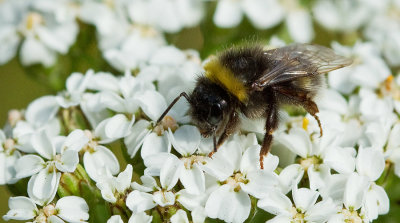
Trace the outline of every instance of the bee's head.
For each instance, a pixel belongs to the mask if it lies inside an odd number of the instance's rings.
[[[190,95],[190,109],[189,114],[191,115],[193,123],[197,126],[200,132],[204,137],[208,137],[215,133],[219,131],[221,126],[226,121],[228,114],[229,106],[229,95],[219,86],[211,82],[205,78],[199,78],[196,87]]]

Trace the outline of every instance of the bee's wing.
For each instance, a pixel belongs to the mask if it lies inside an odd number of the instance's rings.
[[[269,86],[288,81],[301,77],[324,73],[350,65],[352,60],[342,56],[337,55],[332,49],[323,46],[300,44],[295,44],[284,47],[270,50],[264,52],[267,57],[271,62],[271,68],[266,71],[261,77],[252,84],[252,87],[256,90],[261,90],[267,86]]]

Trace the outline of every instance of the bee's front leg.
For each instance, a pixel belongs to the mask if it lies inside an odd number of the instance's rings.
[[[230,135],[236,131],[239,125],[240,121],[238,113],[236,111],[232,111],[229,116],[229,119],[225,127],[223,132],[219,138],[213,151],[209,153],[209,155],[207,156],[211,157],[217,150],[226,140]]]

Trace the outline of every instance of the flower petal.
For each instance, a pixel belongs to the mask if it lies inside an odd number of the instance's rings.
[[[270,191],[270,193],[266,196],[258,201],[257,206],[262,209],[272,214],[277,215],[285,214],[286,215],[291,215],[290,212],[293,205],[289,198],[279,191]]]
[[[183,210],[182,209],[178,210],[171,218],[170,217],[171,223],[189,223],[189,222],[186,212]]]
[[[296,208],[300,209],[304,212],[314,205],[317,200],[319,196],[319,194],[318,192],[307,188],[303,188],[297,189],[297,184],[292,190],[293,199],[296,207]]]
[[[58,209],[58,213],[57,215],[63,219],[68,222],[80,222],[85,221],[89,219],[89,213],[88,215],[89,207],[84,199],[80,197],[74,196],[65,196],[67,197],[63,197],[57,201],[56,206],[57,211]]]
[[[359,148],[357,157],[356,162],[356,167],[359,174],[369,177],[370,181],[375,181],[379,178],[383,171],[385,167],[385,160],[382,152],[376,149],[372,148]]]
[[[263,29],[270,28],[276,25],[281,22],[285,14],[284,10],[280,4],[278,0],[270,0],[266,1],[262,0],[247,0],[243,2],[243,9],[246,13],[246,15],[250,20],[255,27],[259,29]]]
[[[79,163],[79,156],[77,151],[73,150],[68,150],[61,154],[61,160],[55,162],[56,168],[62,172],[74,172],[78,163]]]
[[[167,191],[157,191],[153,193],[153,198],[154,202],[155,202],[162,207],[168,206],[170,205],[174,205],[175,201],[175,195],[173,192]]]
[[[289,13],[288,13],[286,21],[289,33],[292,38],[295,42],[304,43],[309,43],[314,37],[314,30],[312,26],[312,19],[310,13],[305,10],[300,9],[298,10],[294,10]]]
[[[40,205],[43,206],[47,204],[53,200],[58,188],[59,182],[61,177],[61,173],[56,173],[55,171],[51,172],[50,173],[48,168],[42,170],[36,175],[32,176],[28,183],[28,186],[27,191],[29,196],[35,203]]]
[[[160,178],[160,182],[162,186],[163,189],[170,190],[175,186],[178,180],[181,173],[181,169],[183,168],[183,164],[179,159],[174,156],[169,156],[164,162],[162,169],[161,167]]]
[[[170,143],[166,134],[159,136],[155,133],[153,132],[151,133],[145,137],[141,151],[141,157],[144,159],[150,155],[156,154],[164,152],[170,152],[171,148],[171,143]]]
[[[365,201],[364,205],[366,214],[370,220],[374,220],[379,217],[378,216],[378,215],[387,214],[389,210],[389,199],[387,194],[384,189],[380,186],[373,183],[369,189],[366,194]]]
[[[277,175],[271,172],[263,170],[256,170],[258,171],[253,171],[247,174],[245,178],[249,181],[246,184],[242,183],[240,184],[242,189],[249,194],[257,198],[260,198],[266,195],[267,192],[278,185],[279,184]]]
[[[96,146],[96,151],[91,153],[86,151],[83,158],[84,166],[90,178],[96,181],[100,178],[100,174],[101,174],[100,170],[103,168],[107,168],[111,173],[113,175],[117,174],[119,171],[119,163],[117,159],[114,154],[108,148],[101,146]]]
[[[128,135],[124,138],[124,142],[128,150],[128,154],[133,158],[142,145],[146,137],[150,134],[150,130],[147,129],[148,125],[149,127],[151,123],[145,120],[141,119],[134,124],[130,131],[130,134]]]
[[[20,196],[16,197],[10,197],[9,200],[9,206],[10,210],[8,211],[6,215],[3,216],[3,219],[7,221],[12,219],[15,220],[26,220],[33,219],[38,211],[34,202],[30,199],[26,197]]]
[[[150,209],[156,206],[157,205],[153,200],[153,196],[150,194],[144,192],[136,191],[129,193],[129,194],[126,200],[126,205],[132,212],[132,214],[136,214]]]
[[[153,91],[149,90],[139,94],[136,96],[136,100],[137,100],[139,105],[143,111],[150,119],[154,121],[157,120],[167,107],[167,104],[165,99],[161,94],[156,91]]]
[[[107,221],[107,223],[124,223],[122,220],[121,216],[119,215],[114,215],[110,217]]]
[[[293,186],[298,184],[302,178],[304,174],[304,169],[298,164],[293,164],[286,167],[280,172],[279,177],[280,187],[281,191],[285,194],[289,192],[293,187]]]
[[[188,193],[194,194],[197,195],[205,192],[205,179],[204,172],[200,169],[199,165],[195,163],[190,169],[182,168],[180,178],[182,185],[187,189]]]
[[[333,203],[332,199],[329,198],[329,199],[319,202],[313,206],[308,209],[305,215],[305,220],[309,222],[325,222],[331,218],[336,212],[337,214],[337,206]]]
[[[46,132],[46,131],[43,130],[37,133],[32,135],[31,141],[33,148],[43,157],[47,159],[53,159],[56,153],[56,148],[55,148]]]
[[[133,214],[130,218],[128,222],[129,223],[135,223],[139,222],[144,223],[151,223],[153,218],[153,216],[150,216],[148,215],[144,212],[138,212],[140,213]]]
[[[225,184],[221,186],[213,192],[210,195],[206,203],[205,208],[207,215],[212,218],[217,218],[223,220],[227,222],[244,222],[248,217],[250,213],[251,204],[249,196],[242,190],[235,192],[230,185]]]
[[[194,126],[188,125],[184,125],[180,127],[173,133],[169,128],[168,131],[168,137],[175,149],[177,151],[183,156],[188,156],[194,153],[195,151],[198,147],[200,143],[201,137],[199,130]]]
[[[40,157],[36,155],[25,155],[18,159],[16,163],[15,168],[17,173],[16,176],[18,178],[23,178],[34,175],[44,168],[45,168],[45,164],[44,160]]]
[[[73,131],[67,136],[67,137],[62,147],[62,151],[67,150],[74,150],[79,152],[89,141],[88,137],[86,137],[84,131],[81,130],[81,129],[77,129]]]
[[[218,2],[214,15],[213,20],[216,25],[220,27],[227,28],[233,27],[238,25],[241,21],[243,16],[242,15],[241,5],[237,2],[228,0],[223,0]]]
[[[119,193],[123,193],[124,191],[130,187],[132,177],[133,169],[131,164],[128,164],[123,172],[119,173],[117,178],[116,181],[116,188]]]
[[[310,139],[308,134],[305,130],[298,128],[292,128],[289,133],[290,134],[282,133],[280,134],[276,137],[279,142],[284,145],[290,150],[294,153],[297,154],[302,157],[305,158],[309,155],[311,155],[312,149],[312,147]]]
[[[353,172],[355,168],[355,157],[354,157],[356,153],[355,149],[351,147],[341,148],[343,147],[331,147],[327,149],[323,162],[328,165],[337,172],[345,174],[349,174]]]
[[[367,190],[369,187],[370,183],[367,177],[363,176],[360,175],[356,173],[352,173],[348,178],[345,189],[343,202],[347,209],[349,209],[353,208],[354,210],[358,210],[361,206],[363,203],[365,199],[365,194]]]
[[[319,164],[318,167],[314,166],[314,164],[313,164],[308,168],[307,173],[309,178],[310,184],[310,189],[315,190],[325,187],[327,181],[330,176],[330,168],[325,164]]]

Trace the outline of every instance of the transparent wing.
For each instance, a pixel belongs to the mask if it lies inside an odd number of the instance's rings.
[[[257,90],[262,90],[264,87],[295,79],[301,77],[321,74],[350,65],[353,61],[351,59],[338,55],[331,49],[323,46],[302,44],[295,44],[284,47],[270,50],[264,52],[271,64],[271,68],[265,71],[265,73],[257,80],[251,86]]]

